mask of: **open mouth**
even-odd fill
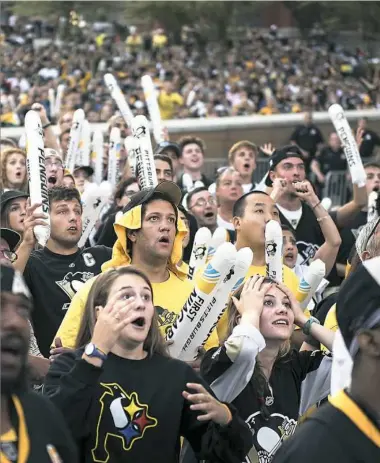
[[[23,353],[24,349],[24,344],[22,340],[18,338],[14,338],[12,339],[6,340],[2,340],[1,345],[1,353],[2,361],[7,361],[8,360],[12,362],[19,358]]]
[[[280,326],[289,326],[289,321],[286,319],[279,319],[272,323],[273,325]]]
[[[212,218],[214,217],[214,213],[212,212],[206,212],[204,215],[205,218]]]
[[[78,230],[78,228],[74,226],[69,227],[67,230],[73,232],[77,232]]]
[[[169,237],[165,236],[164,236],[159,239],[159,243],[168,244],[170,243]]]
[[[137,327],[142,328],[145,326],[145,319],[144,317],[140,317],[138,318],[132,322],[133,325]]]
[[[53,176],[51,176],[47,178],[48,182],[49,183],[55,185],[57,181],[57,177]]]
[[[294,258],[294,254],[289,252],[290,253],[286,253],[284,256],[285,259],[292,259]]]
[[[250,164],[249,163],[245,163],[243,166],[245,170],[248,170],[250,168]]]
[[[21,172],[16,172],[16,174],[15,174],[17,178],[21,178],[21,174],[22,176]]]

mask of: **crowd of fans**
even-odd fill
[[[32,102],[38,100],[45,106],[48,116],[52,117],[48,93],[49,88],[57,89],[59,83],[66,86],[61,112],[82,107],[89,122],[106,122],[114,112],[115,106],[103,82],[104,72],[114,73],[135,115],[147,112],[140,80],[141,76],[148,73],[153,77],[157,88],[162,118],[169,119],[259,114],[295,113],[307,110],[323,111],[336,101],[346,109],[380,108],[379,68],[371,64],[372,59],[360,50],[348,51],[328,41],[325,35],[312,36],[309,40],[282,37],[276,26],[265,32],[248,29],[240,36],[226,44],[208,42],[196,28],[184,27],[179,44],[175,43],[169,31],[158,28],[150,32],[140,31],[132,25],[120,34],[110,25],[85,24],[64,40],[55,40],[62,24],[37,21],[30,24],[12,15],[2,37],[2,70],[0,74],[1,96],[1,126],[18,126],[23,124],[23,119]],[[47,43],[33,46],[35,37],[47,39]]]
[[[190,134],[174,141],[166,129],[163,141],[153,148],[157,185],[142,189],[142,171],[132,164],[124,147],[120,152],[118,178],[84,246],[79,245],[85,225],[89,193],[107,181],[108,145],[111,128],[118,126],[123,143],[131,130],[110,101],[106,112],[104,84],[77,68],[94,54],[116,73],[121,72],[102,48],[129,50],[119,63],[124,70],[127,57],[137,76],[118,76],[121,83],[136,85],[145,59],[156,59],[167,97],[168,87],[178,85],[176,117],[183,111],[181,100],[189,98],[194,84],[203,84],[192,96],[195,105],[209,83],[220,89],[230,114],[236,103],[233,90],[249,85],[251,72],[270,88],[271,75],[254,63],[249,72],[234,60],[217,75],[192,77],[192,66],[165,71],[166,56],[176,53],[162,30],[148,45],[134,31],[124,43],[97,36],[92,51],[69,53],[65,64],[52,44],[47,53],[24,55],[26,44],[19,46],[22,71],[14,78],[25,86],[29,106],[41,116],[45,149],[38,168],[47,182],[49,214],[31,201],[25,150],[10,139],[1,139],[0,215],[1,309],[1,425],[0,454],[3,462],[57,463],[96,462],[219,463],[337,463],[373,463],[380,460],[380,277],[380,164],[377,160],[380,138],[361,118],[354,128],[366,178],[365,184],[353,184],[341,140],[333,130],[326,141],[308,111],[302,123],[291,132],[286,146],[256,145],[255,140],[237,140],[225,154],[225,163],[211,177],[204,172],[206,148],[204,140]],[[91,113],[102,114],[109,127],[104,139],[103,182],[94,182],[94,165],[77,164],[71,172],[65,167],[73,110],[79,106],[85,107],[88,120],[93,123]],[[214,239],[201,253],[218,253],[218,245],[248,251],[250,263],[242,284],[224,298],[223,289],[236,270],[220,272],[221,285],[206,304],[202,297],[218,274],[210,263],[193,274],[188,266],[196,234],[200,228]],[[324,45],[314,45],[313,55],[293,54],[294,43],[282,68],[276,68],[278,83],[286,82],[283,89],[270,89],[277,106],[280,93],[290,98],[289,103],[303,105],[307,86],[301,75],[285,76],[289,68],[300,71],[314,65],[313,77],[329,80],[326,89],[340,82],[349,90],[354,80],[334,74],[318,60]],[[184,318],[201,327],[217,300],[225,308],[201,345],[195,343],[193,361],[174,359],[171,336]],[[43,91],[60,82],[64,68],[68,84],[56,137]],[[343,173],[349,184],[347,198],[330,210],[323,190],[330,171]],[[266,243],[269,223],[282,232],[281,279],[268,278],[269,260],[278,243]],[[218,52],[200,49],[190,41],[177,52],[200,71],[206,56],[218,69]],[[249,38],[244,46],[272,47],[271,59],[286,47],[273,27],[266,40]],[[317,261],[324,278],[303,307],[310,267]],[[254,179],[260,155],[269,158],[267,175],[258,183]],[[49,238],[42,246],[37,227],[46,227],[49,219]],[[228,81],[236,71],[244,86]],[[21,62],[43,63],[45,72]],[[289,82],[302,102],[289,96]],[[17,18],[11,21],[12,35],[17,32]],[[191,84],[186,91],[180,83],[183,77]],[[270,96],[267,90],[251,106]],[[7,54],[6,67],[11,65],[14,55]],[[3,76],[2,86],[8,86],[9,77]],[[137,88],[136,101],[143,103]]]

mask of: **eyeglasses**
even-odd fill
[[[45,165],[46,167],[50,167],[54,165],[55,165],[59,168],[63,167],[63,163],[61,161],[57,161],[53,162],[49,160],[47,160],[45,161]]]
[[[131,190],[126,190],[128,191],[124,191],[123,196],[124,197],[129,197],[129,198],[133,196],[136,192],[137,191]]]
[[[3,249],[1,249],[0,252],[3,256],[4,258],[8,260],[12,263],[16,261],[18,257],[16,253],[12,251]]]
[[[208,204],[212,206],[216,205],[217,204],[215,198],[211,196],[210,196],[207,201],[205,198],[200,198],[189,208],[191,209],[196,206],[197,207],[204,207]]]

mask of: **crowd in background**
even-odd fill
[[[161,90],[158,98],[163,119],[259,113],[296,112],[308,108],[323,110],[336,101],[348,109],[375,107],[379,102],[367,88],[378,85],[378,75],[367,76],[366,84],[354,77],[363,55],[343,59],[343,52],[326,44],[322,33],[308,43],[284,41],[275,27],[265,34],[249,31],[240,45],[224,53],[216,47],[203,46],[190,29],[184,30],[181,46],[171,45],[171,36],[159,28],[147,37],[131,27],[126,41],[84,27],[82,44],[49,45],[36,52],[30,44],[35,34],[53,38],[55,30],[42,21],[26,24],[13,17],[8,25],[2,80],[2,108],[10,107],[1,123],[23,125],[23,117],[30,108],[39,114],[43,129],[45,161],[38,166],[48,185],[49,216],[30,201],[27,155],[21,140],[1,138],[0,214],[1,310],[1,460],[68,463],[101,461],[120,462],[195,463],[206,461],[218,463],[337,463],[373,463],[380,458],[379,416],[380,358],[380,192],[379,133],[369,128],[365,117],[352,126],[363,164],[365,181],[354,183],[340,138],[333,130],[325,140],[310,111],[304,111],[302,123],[289,132],[286,146],[257,145],[254,140],[237,140],[223,155],[225,162],[211,175],[205,173],[206,145],[201,138],[189,134],[177,140],[164,128],[163,141],[152,149],[157,186],[142,189],[142,171],[132,163],[123,141],[132,132],[115,108],[101,77],[107,70],[116,75],[135,113],[146,112],[139,82],[142,73],[151,72]],[[226,308],[201,345],[187,344],[195,351],[191,361],[180,361],[172,352],[171,334],[186,316],[196,325],[189,339],[199,329],[237,268],[220,274],[221,288],[206,305],[202,291],[209,289],[212,263],[192,276],[189,264],[196,233],[202,227],[213,239],[201,254],[222,246],[230,252],[248,251],[250,257],[243,283],[220,306]],[[84,108],[88,122],[108,122],[104,136],[103,181],[95,183],[93,162],[75,165],[71,172],[66,165],[74,109]],[[100,191],[108,176],[110,130],[119,127],[121,142],[118,177],[84,246],[80,245],[91,191]],[[281,278],[268,279],[269,261],[279,242],[267,242],[268,225],[275,225],[282,241]],[[57,115],[58,137],[53,130],[47,89],[64,81],[66,88],[61,113]],[[333,209],[324,194],[330,173],[342,174],[349,187]],[[311,265],[322,270],[320,284],[303,307]],[[269,159],[267,175],[255,181],[260,156]],[[49,236],[45,245],[41,245],[41,228],[45,230],[49,218]]]
[[[183,27],[180,43],[175,43],[170,32],[158,27],[152,31],[141,31],[133,25],[121,34],[110,24],[87,24],[82,28],[77,27],[78,35],[56,41],[60,23],[39,20],[27,22],[22,18],[12,15],[2,37],[2,69],[0,74],[1,96],[1,126],[18,126],[23,124],[23,119],[32,102],[41,101],[49,116],[51,110],[47,91],[63,83],[66,88],[61,112],[82,107],[89,122],[106,122],[114,112],[115,106],[103,82],[103,74],[113,72],[135,115],[147,112],[140,79],[143,74],[151,74],[160,95],[159,102],[163,119],[218,117],[238,115],[296,113],[306,110],[323,111],[336,101],[346,109],[380,108],[379,70],[373,59],[361,50],[346,50],[338,44],[329,42],[324,34],[314,35],[309,39],[285,38],[275,26],[266,31],[248,29],[236,39],[224,44],[209,42],[195,28]],[[33,47],[34,38],[48,39],[48,43]]]

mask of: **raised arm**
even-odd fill
[[[309,182],[305,181],[306,182],[298,182],[295,186],[298,196],[305,201],[310,206],[314,213],[320,226],[323,235],[325,239],[324,244],[319,248],[314,257],[314,259],[320,259],[326,264],[326,275],[328,275],[333,267],[334,266],[341,242],[341,238],[338,230],[332,218],[324,208]]]

